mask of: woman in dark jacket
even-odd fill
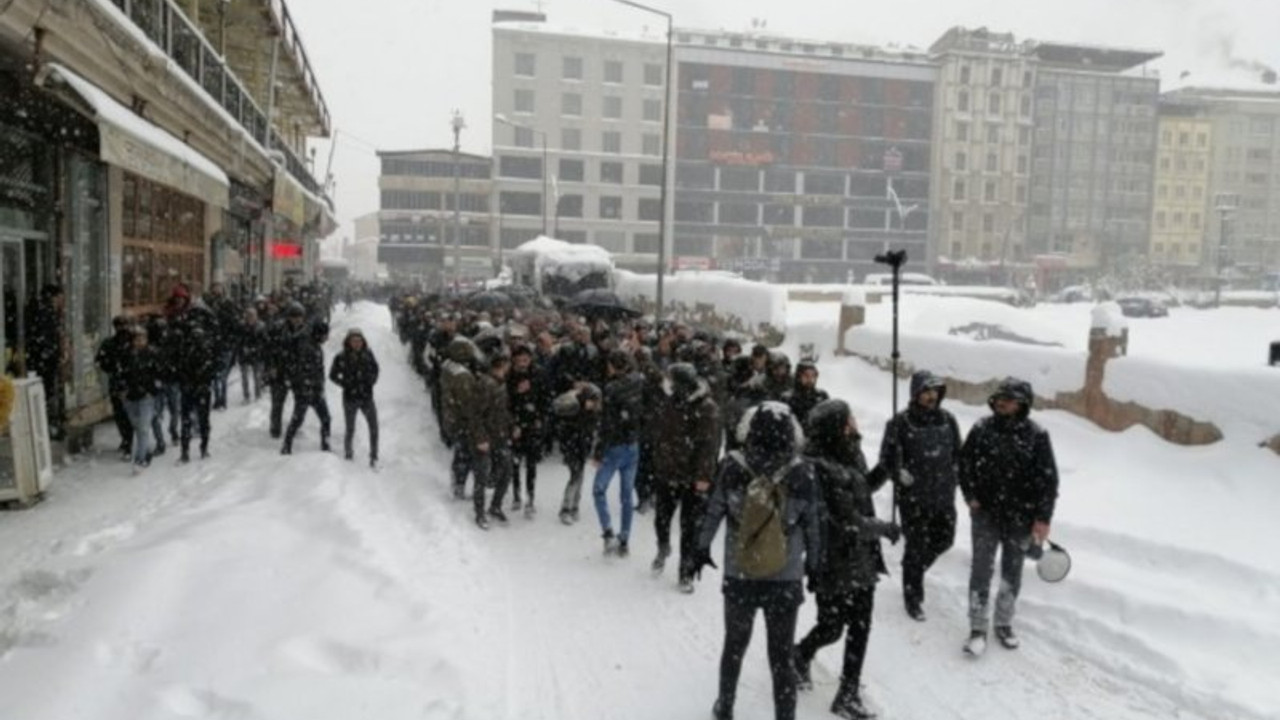
[[[373,388],[379,377],[379,365],[362,332],[354,328],[349,330],[341,352],[334,358],[328,378],[343,389],[343,403],[345,426],[344,455],[346,460],[353,460],[353,442],[357,413],[363,413],[369,427],[370,443],[370,466],[376,467],[378,456],[379,425],[376,405],[373,394]]]
[[[860,445],[860,437],[848,403],[830,399],[813,408],[806,426],[808,442],[804,456],[813,464],[822,495],[822,555],[818,571],[810,577],[810,586],[817,596],[818,624],[795,649],[796,674],[802,687],[810,687],[809,668],[818,649],[837,641],[847,626],[848,632],[839,689],[831,709],[835,715],[849,720],[872,717],[860,701],[859,686],[871,623],[877,577],[887,572],[880,548],[881,537],[896,542],[901,534],[897,525],[876,519],[872,495],[885,481],[884,472],[869,472]]]
[[[132,344],[121,364],[122,375],[121,380],[124,406],[133,430],[132,437],[132,461],[136,472],[149,465],[151,458],[150,433],[155,406],[155,396],[160,386],[160,364],[158,354],[149,346],[147,332],[143,327],[133,327],[132,332]]]

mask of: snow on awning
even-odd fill
[[[229,207],[230,180],[218,165],[165,130],[136,114],[86,79],[56,63],[48,63],[37,73],[36,84],[64,97],[98,124],[100,138],[100,154],[103,161],[191,195],[202,201],[221,208]]]

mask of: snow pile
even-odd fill
[[[787,327],[787,292],[784,287],[740,278],[723,273],[683,272],[664,278],[664,302],[682,304],[691,310],[700,305],[710,306],[719,316],[739,319],[745,326],[754,329],[767,325],[780,331]],[[653,301],[656,296],[656,276],[619,270],[614,273],[615,289],[620,297],[626,300],[644,300]]]
[[[1214,423],[1227,436],[1260,442],[1280,433],[1280,371],[1266,367],[1223,369],[1182,365],[1175,361],[1150,358],[1122,357],[1107,363],[1103,386],[1108,397],[1121,402],[1133,402],[1152,409],[1173,409],[1196,420]]]
[[[1096,331],[1103,331],[1108,338],[1119,338],[1124,336],[1128,329],[1128,321],[1124,316],[1120,307],[1117,302],[1103,302],[1094,307],[1091,313],[1092,329]]]
[[[900,295],[927,296],[954,298],[973,298],[1012,304],[1020,300],[1021,294],[1014,289],[985,286],[960,286],[909,284],[902,284],[900,288]],[[801,293],[821,293],[839,297],[846,289],[855,288],[870,294],[891,297],[893,288],[890,283],[880,284],[791,284],[784,286],[790,291]]]
[[[532,240],[526,242],[508,254],[517,257],[532,257],[535,271],[539,276],[552,275],[576,282],[594,273],[610,274],[614,268],[613,260],[609,252],[599,246],[586,244],[574,244],[544,236],[540,236]]]

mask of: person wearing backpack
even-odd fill
[[[902,534],[897,524],[876,519],[872,496],[888,479],[883,470],[869,471],[860,444],[861,437],[848,403],[840,400],[827,400],[811,409],[805,428],[807,441],[805,456],[813,465],[822,497],[822,554],[818,572],[810,577],[810,589],[815,592],[818,609],[817,624],[795,648],[796,679],[803,690],[812,687],[809,668],[818,650],[837,641],[848,628],[839,688],[830,710],[844,720],[864,720],[875,716],[864,707],[860,695],[860,681],[872,620],[874,593],[880,576],[887,573],[880,546],[882,537],[896,543]]]
[[[552,410],[556,419],[556,426],[565,463],[569,470],[569,479],[566,485],[559,518],[564,525],[571,525],[577,522],[586,461],[591,451],[592,442],[599,422],[601,403],[601,394],[597,386],[583,382],[580,387],[562,394],[553,403]]]
[[[732,720],[738,680],[757,611],[764,611],[776,720],[794,720],[796,711],[796,676],[793,665],[793,648],[799,607],[804,601],[803,578],[817,573],[820,556],[820,496],[812,465],[798,456],[805,438],[787,405],[768,400],[745,413],[738,431],[744,448],[723,458],[699,536],[695,578],[705,566],[715,567],[709,550],[723,520],[726,525],[723,583],[725,638],[720,667],[719,693],[712,710],[715,720]]]

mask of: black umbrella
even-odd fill
[[[496,288],[492,291],[504,295],[511,299],[516,306],[522,308],[528,308],[534,305],[538,297],[537,291],[527,286],[519,285],[509,285]]]
[[[465,301],[465,307],[470,310],[478,312],[491,312],[497,310],[511,310],[514,306],[514,300],[509,296],[500,292],[490,291],[482,291],[469,296]]]
[[[622,319],[631,319],[640,317],[641,313],[625,304],[614,291],[606,289],[593,289],[583,291],[577,294],[568,306],[573,311],[593,319],[599,318],[611,321]]]

